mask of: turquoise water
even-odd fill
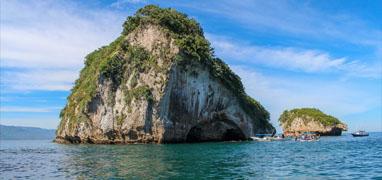
[[[207,178],[218,179],[222,178],[231,179],[273,179],[285,178],[308,179],[351,179],[356,178],[367,179],[371,178],[382,179],[382,133],[371,133],[369,137],[355,138],[348,134],[338,137],[324,137],[318,142],[297,142],[293,141],[281,142],[232,142],[185,144],[171,144],[163,145],[149,144],[127,145],[61,145],[46,141],[0,141],[0,169],[1,179],[25,178],[36,179],[92,178],[96,177],[103,178],[127,178],[146,179],[175,178],[184,179]]]

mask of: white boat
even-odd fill
[[[284,141],[289,140],[291,139],[286,137],[282,134],[277,135],[270,138],[272,138],[272,141]]]
[[[252,139],[252,140],[260,142],[264,142],[277,141],[283,141],[288,140],[288,139],[281,136],[264,136],[262,137],[256,136],[250,138]]]
[[[319,139],[297,139],[297,141],[304,142],[310,142],[315,141],[319,141]]]
[[[353,137],[359,137],[366,136],[370,136],[368,135],[370,134],[365,131],[364,131],[360,130],[362,131],[357,131],[353,133],[352,132]]]
[[[295,139],[296,141],[305,142],[319,141],[319,137],[320,139],[319,135],[318,135],[314,133],[306,132],[304,133]]]
[[[271,137],[251,137],[252,140],[260,142],[270,142],[271,141]]]

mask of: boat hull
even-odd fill
[[[360,137],[369,136],[369,134],[352,134],[353,137]]]

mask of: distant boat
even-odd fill
[[[366,136],[370,136],[368,135],[370,134],[365,131],[357,131],[352,133],[353,137],[359,137]]]
[[[252,140],[260,142],[270,142],[272,139],[272,134],[257,134],[253,137],[251,137]]]
[[[282,141],[289,140],[282,135],[279,135],[273,136],[273,134],[257,134],[253,137],[251,137],[252,140],[260,142],[264,142],[277,141]]]
[[[251,137],[252,140],[260,142],[270,142],[271,141],[271,137]]]
[[[319,141],[320,137],[318,134],[311,132],[305,132],[294,140],[302,142],[304,142]]]

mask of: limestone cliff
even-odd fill
[[[324,113],[317,109],[311,108],[302,108],[300,109],[295,109],[288,111],[284,111],[282,115],[280,116],[279,120],[280,124],[283,129],[285,135],[290,136],[294,136],[304,132],[314,132],[325,136],[336,136],[341,135],[342,131],[347,131],[347,125],[343,123],[336,118],[332,116],[324,114]]]
[[[85,143],[165,143],[233,140],[244,140],[257,133],[271,133],[275,131],[274,127],[269,123],[269,113],[256,101],[246,95],[239,77],[231,71],[225,63],[214,56],[208,41],[204,38],[203,31],[195,20],[187,18],[187,16],[172,9],[163,9],[153,5],[149,5],[137,11],[135,15],[128,18],[124,24],[124,30],[120,37],[112,43],[93,52],[86,57],[85,66],[82,70],[68,99],[67,104],[60,114],[61,122],[56,133],[56,142]]]

